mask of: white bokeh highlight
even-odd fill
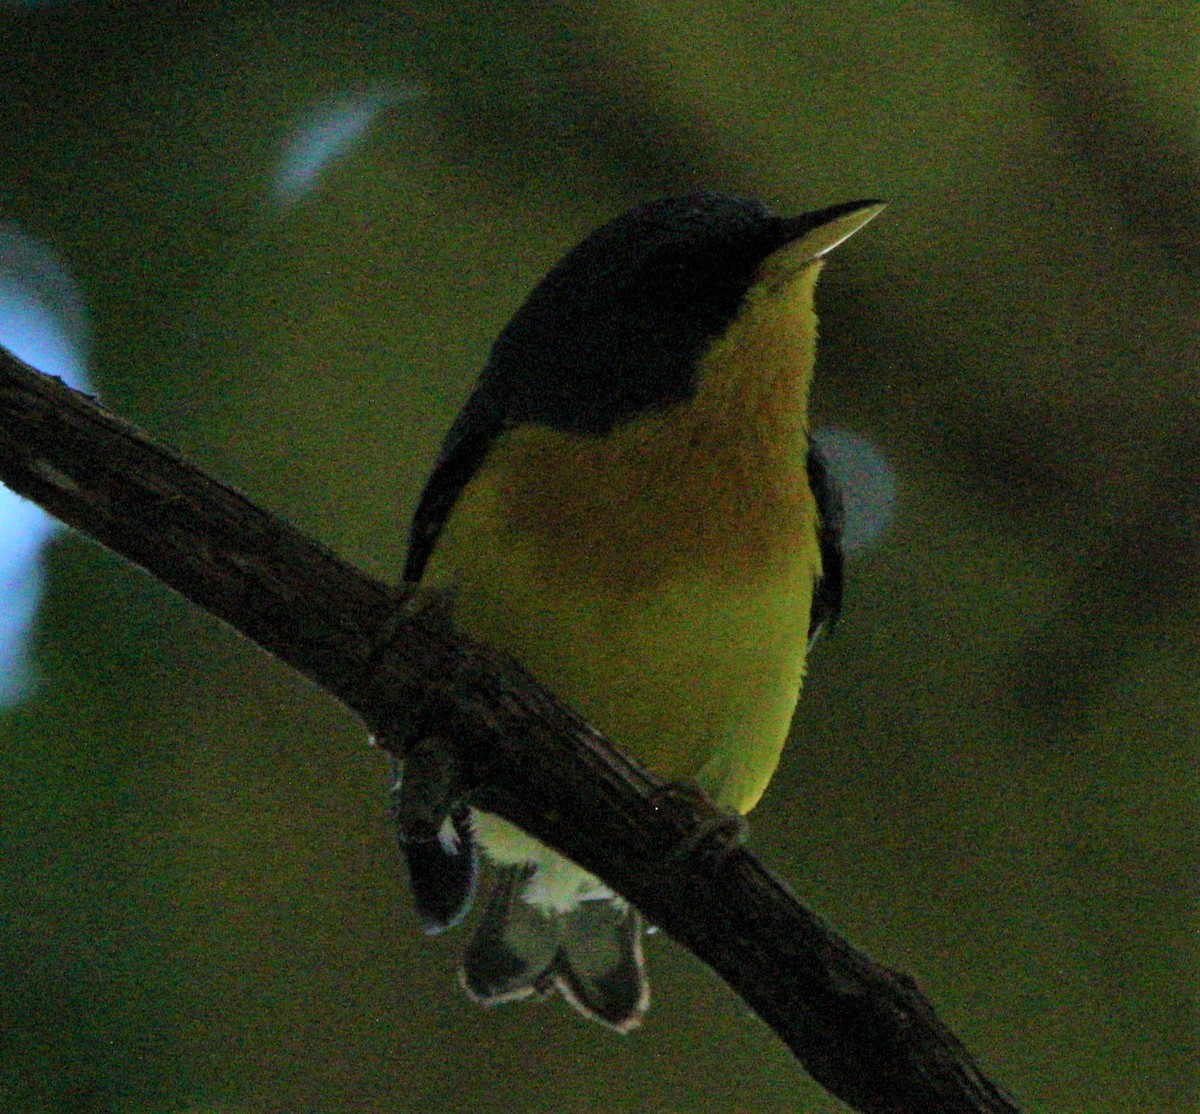
[[[315,107],[296,127],[287,140],[273,183],[274,198],[281,206],[287,207],[314,190],[322,173],[334,162],[352,152],[362,141],[384,111],[400,103],[422,97],[426,91],[417,85],[377,88],[367,93],[342,95]]]

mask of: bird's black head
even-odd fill
[[[524,424],[545,425],[571,434],[600,435],[643,412],[665,409],[695,396],[700,357],[733,323],[763,262],[777,250],[803,238],[813,260],[851,234],[882,207],[878,202],[850,202],[789,219],[771,215],[760,202],[706,192],[648,202],[603,226],[567,254],[537,286],[498,337],[478,384],[450,429],[413,521],[405,579],[419,580],[438,535],[458,497],[504,432]]]
[[[812,225],[773,216],[757,201],[710,192],[651,201],[604,225],[567,254],[536,287],[496,340],[480,386],[505,426],[533,422],[576,433],[601,434],[634,415],[685,400],[694,394],[697,361],[705,349],[733,320],[762,260]]]

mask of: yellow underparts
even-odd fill
[[[797,277],[752,288],[745,311],[703,358],[695,400],[621,424],[607,437],[577,436],[538,426],[520,427],[503,436],[462,494],[430,560],[425,582],[453,588],[454,617],[466,630],[511,653],[625,751],[668,780],[693,779],[719,804],[746,813],[756,804],[776,768],[802,682],[813,583],[820,573],[815,504],[807,480],[807,399],[816,342],[812,293],[818,267],[811,264]],[[476,827],[484,848],[499,862],[537,861],[543,868],[529,899],[550,908],[568,909],[580,897],[601,895],[599,884],[499,818],[479,814]]]

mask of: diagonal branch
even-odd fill
[[[875,963],[829,929],[744,849],[696,837],[720,819],[703,799],[672,790],[624,758],[513,661],[453,630],[442,601],[412,586],[391,588],[375,580],[150,440],[87,397],[28,367],[0,348],[0,480],[168,585],[325,689],[385,741],[414,705],[438,709],[437,734],[459,741],[468,781],[480,785],[478,800],[592,871],[637,905],[647,917],[717,971],[777,1033],[817,1081],[858,1111],[874,1114],[1017,1114],[1015,1102],[986,1078],[909,978]]]

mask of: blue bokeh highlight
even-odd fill
[[[15,226],[0,222],[0,344],[37,369],[59,377],[74,387],[86,389],[87,327],[83,298],[66,268],[50,249]],[[33,675],[30,668],[29,639],[41,594],[43,578],[42,549],[62,529],[58,523],[35,505],[0,486],[0,704],[11,704],[28,692]]]

